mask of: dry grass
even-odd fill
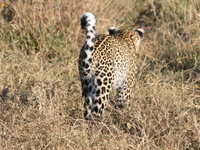
[[[200,145],[200,44],[200,4],[198,0],[187,1],[183,0],[154,1],[150,0],[146,1],[129,0],[121,2],[114,0],[109,1],[75,0],[70,2],[63,0],[24,1],[12,0],[8,1],[0,1],[2,3],[0,13],[0,93],[0,149],[8,150],[15,149],[104,149],[167,149],[199,149]],[[87,126],[84,122],[82,115],[82,104],[80,84],[77,67],[77,61],[80,48],[84,41],[84,32],[79,29],[79,17],[85,12],[93,12],[97,18],[97,33],[107,33],[108,26],[114,25],[118,28],[133,28],[140,25],[146,30],[141,46],[141,51],[138,62],[140,67],[134,89],[134,95],[130,106],[126,109],[117,111],[109,107],[102,122],[96,122]]]

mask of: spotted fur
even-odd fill
[[[79,72],[82,85],[82,95],[84,99],[84,118],[89,119],[100,118],[104,112],[106,104],[109,99],[109,94],[112,90],[116,90],[116,102],[117,100],[116,106],[120,106],[124,102],[129,102],[132,88],[133,88],[135,75],[137,70],[136,63],[137,58],[136,54],[139,50],[139,46],[141,39],[143,35],[143,29],[140,28],[133,31],[127,29],[121,30],[117,30],[113,27],[108,29],[110,35],[103,35],[95,36],[95,18],[93,14],[89,13],[84,13],[81,18],[81,28],[86,30],[86,38],[85,43],[82,48],[80,52],[79,61]]]

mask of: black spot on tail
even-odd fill
[[[90,58],[88,59],[89,63],[92,63],[92,59]]]
[[[95,30],[95,26],[91,27],[94,29],[92,30]]]
[[[81,19],[81,28],[84,29],[86,28],[87,23],[86,18],[87,20],[87,16],[83,16]]]
[[[90,49],[90,51],[93,51],[93,46],[91,46]]]
[[[89,39],[92,37],[88,35],[87,36],[86,38]]]

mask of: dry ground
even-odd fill
[[[198,0],[170,0],[166,1],[160,0],[156,1],[150,0],[126,0],[122,1],[112,0],[108,1],[78,0],[71,1],[63,0],[8,0],[1,1],[0,20],[0,149],[4,150],[51,149],[61,150],[66,149],[87,149],[126,150],[130,149],[146,150],[151,149],[174,150],[195,150],[200,149],[200,4]],[[77,67],[77,61],[80,49],[84,41],[84,32],[80,30],[79,23],[80,16],[85,12],[93,12],[97,19],[97,33],[107,34],[107,26],[114,25],[117,29],[126,28],[144,27],[145,32],[138,61],[139,68],[134,90],[134,95],[131,102],[131,106],[126,109],[116,111],[111,107],[109,107],[102,122],[96,122],[86,127],[83,120],[81,90]]]

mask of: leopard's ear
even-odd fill
[[[134,31],[138,32],[138,33],[141,38],[143,37],[144,29],[142,28],[138,28]]]
[[[108,30],[109,34],[110,35],[114,35],[112,34],[116,33],[116,29],[115,26],[109,26]]]

